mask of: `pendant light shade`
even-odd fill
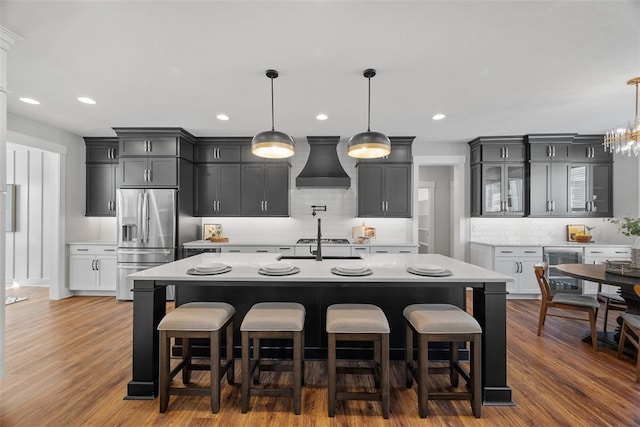
[[[368,122],[367,131],[359,133],[349,139],[347,152],[350,157],[367,159],[384,157],[390,154],[391,150],[391,144],[389,138],[385,135],[379,132],[372,132],[370,129],[370,105],[371,95],[370,84],[371,78],[376,75],[375,69],[368,69],[364,71],[363,76],[368,79]]]
[[[294,139],[290,136],[282,132],[274,130],[274,107],[273,84],[273,79],[278,78],[278,71],[270,69],[266,71],[266,75],[271,81],[271,103],[272,127],[270,131],[266,131],[259,133],[253,137],[251,144],[251,150],[254,155],[264,158],[270,158],[274,159],[281,158],[287,158],[293,156],[295,152],[294,144]]]

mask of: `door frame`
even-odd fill
[[[451,239],[450,241],[452,258],[465,261],[468,236],[468,221],[464,214],[465,209],[466,157],[461,155],[447,155],[443,156],[413,156],[413,183],[419,183],[419,168],[423,166],[451,166],[453,174],[451,201]],[[417,192],[418,185],[414,185],[413,198],[414,213],[413,218],[413,241],[418,242],[418,227],[417,210],[418,190]]]

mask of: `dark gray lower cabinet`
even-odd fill
[[[115,216],[116,210],[116,194],[118,175],[118,164],[97,163],[95,164],[86,164],[86,216]]]
[[[257,164],[241,164],[241,214],[247,216],[289,216],[288,192],[289,188],[289,164],[255,163]]]
[[[411,217],[411,164],[404,163],[396,164],[369,164],[359,163],[358,168],[358,217]]]
[[[227,164],[201,163],[195,165],[195,216],[238,216],[240,213],[240,187],[241,177],[240,164]]]

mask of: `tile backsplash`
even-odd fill
[[[590,227],[595,227],[591,231],[594,243],[611,244],[633,244],[635,238],[622,235],[615,224],[611,224],[603,218],[479,218],[470,218],[470,241],[500,244],[548,244],[566,242],[567,238],[566,224],[584,224]]]
[[[201,219],[203,224],[213,223],[222,225],[224,235],[230,238],[230,242],[295,242],[298,238],[315,237],[317,233],[317,217],[322,219],[322,233],[324,238],[345,238],[351,240],[351,227],[364,223],[377,228],[377,237],[371,243],[406,243],[412,241],[412,218],[357,218],[357,176],[356,159],[349,157],[346,153],[346,138],[342,138],[337,147],[338,156],[343,167],[351,179],[351,186],[347,189],[324,189],[296,188],[295,183],[296,178],[306,163],[310,149],[306,140],[296,141],[296,154],[291,158],[290,181],[290,218],[256,217],[209,217]],[[327,211],[318,213],[316,217],[312,216],[311,205],[327,205]]]

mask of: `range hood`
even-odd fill
[[[340,139],[340,136],[308,136],[307,139],[310,146],[310,153],[306,164],[296,179],[296,187],[301,188],[337,188],[346,189],[350,187],[350,178],[342,167],[337,154],[337,145]]]

